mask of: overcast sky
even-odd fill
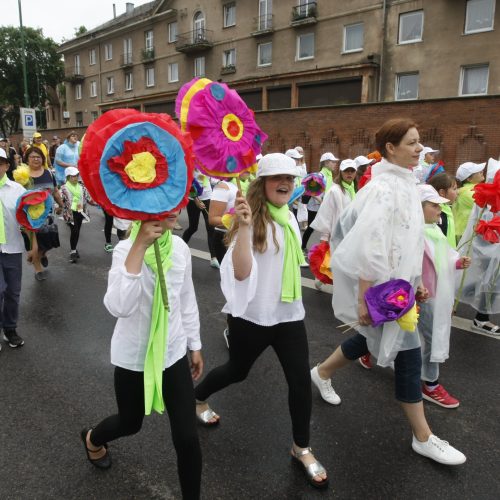
[[[75,28],[84,25],[87,29],[91,29],[113,18],[113,4],[115,4],[117,16],[124,13],[127,0],[21,0],[23,21],[23,25],[35,28],[42,28],[45,36],[50,37],[59,44],[63,37],[67,40],[74,37]],[[0,0],[1,7],[0,20],[0,26],[19,26],[19,19],[18,0]],[[151,0],[129,0],[136,7]]]

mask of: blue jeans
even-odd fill
[[[9,254],[0,252],[0,328],[9,329],[15,329],[17,326],[21,288],[22,268],[22,253]]]
[[[397,400],[407,403],[416,403],[422,401],[421,382],[421,368],[422,362],[421,347],[398,352],[394,362],[395,378],[395,396]],[[341,344],[341,349],[344,356],[350,360],[354,360],[369,353],[365,337],[358,333]]]

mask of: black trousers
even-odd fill
[[[308,226],[306,230],[304,232],[302,238],[302,249],[306,249],[308,241],[314,230],[311,226],[311,224],[314,220],[317,214],[317,211],[314,211],[308,210]]]
[[[177,465],[183,499],[199,499],[202,463],[200,447],[197,430],[194,390],[187,355],[163,371],[163,397],[170,422],[172,439],[177,455]],[[118,409],[118,413],[108,417],[99,423],[91,432],[91,442],[97,447],[121,437],[137,433],[141,429],[144,416],[144,387],[143,372],[138,372],[116,367],[114,378],[115,391]]]
[[[196,398],[200,401],[204,401],[212,394],[232,384],[245,380],[253,364],[266,348],[272,347],[276,354],[283,369],[288,386],[288,401],[292,424],[292,429],[294,441],[299,447],[309,447],[309,430],[312,402],[308,347],[306,329],[303,321],[287,322],[268,327],[260,326],[248,321],[228,315],[229,341],[229,362],[213,369],[195,389]]]
[[[194,200],[189,200],[187,207],[186,206],[188,217],[189,225],[182,235],[182,239],[187,243],[188,243],[193,234],[197,232],[198,229],[200,213],[203,215],[207,234],[207,241],[210,254],[212,258],[216,256],[213,240],[214,227],[209,224],[208,219],[208,212],[210,204],[210,200],[204,200],[203,202],[206,207],[206,211],[198,208]]]
[[[83,220],[83,216],[80,212],[76,211],[72,211],[73,220],[73,224],[70,224],[70,248],[72,251],[76,251],[79,238],[80,232]]]
[[[111,244],[111,239],[113,224],[113,216],[112,216],[108,214],[103,210],[103,211],[105,218],[104,233],[106,244]],[[117,229],[117,236],[119,240],[121,240],[125,239],[126,234],[126,230],[123,230]]]
[[[224,242],[224,237],[225,239],[226,232],[219,231],[214,229],[213,236],[213,243],[215,255],[220,264],[221,263],[227,251],[227,248]]]

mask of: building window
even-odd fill
[[[90,97],[97,97],[97,82],[95,81],[91,81],[90,84]]]
[[[91,111],[91,118],[92,122],[96,120],[97,120],[98,116],[98,112],[96,111]]]
[[[107,94],[113,94],[114,92],[114,77],[107,77]]]
[[[168,66],[168,82],[170,83],[179,81],[179,77],[178,64],[177,62],[173,63],[169,63]]]
[[[152,50],[154,46],[153,39],[153,30],[149,30],[145,32],[145,50]]]
[[[235,2],[232,2],[227,4],[223,6],[223,24],[224,28],[235,26],[236,22],[236,6]]]
[[[105,56],[105,61],[112,60],[113,55],[112,52],[112,44],[110,43],[106,44],[105,44],[104,48]]]
[[[76,100],[80,100],[82,97],[82,85],[80,84],[76,84],[75,87],[75,98]]]
[[[487,94],[488,85],[489,69],[489,65],[478,65],[474,66],[468,66],[462,67],[460,87],[460,95],[482,95]]]
[[[133,73],[131,72],[126,72],[125,75],[125,91],[129,91],[133,89]]]
[[[194,76],[196,77],[200,77],[205,76],[205,58],[203,55],[202,57],[198,57],[194,59]]]
[[[417,11],[400,14],[399,19],[399,33],[398,42],[399,44],[412,43],[422,41],[424,15],[422,10]]]
[[[258,66],[270,66],[272,63],[272,41],[267,43],[259,44],[258,47]]]
[[[205,21],[203,13],[199,11],[194,15],[193,22],[193,31],[194,41],[198,41],[196,40],[201,39],[203,40],[205,37],[204,30],[205,32]]]
[[[81,74],[80,55],[75,55],[74,58],[74,66],[75,66],[74,70],[76,75],[80,75]]]
[[[266,30],[272,28],[272,0],[259,0],[259,20],[258,27],[259,31]]]
[[[225,68],[230,67],[234,67],[236,64],[236,49],[232,48],[234,49],[225,50],[223,53],[223,57],[222,66]]]
[[[177,41],[178,35],[177,22],[173,22],[168,24],[168,41],[169,43],[173,43]]]
[[[89,52],[89,65],[95,65],[96,63],[96,50],[94,49],[90,49]]]
[[[76,126],[79,127],[83,126],[83,112],[79,111],[77,112],[75,112],[75,116]]]
[[[418,99],[418,95],[419,73],[407,73],[397,75],[396,84],[396,91],[395,100],[405,100]]]
[[[146,87],[151,87],[155,85],[155,72],[154,67],[149,67],[151,68],[146,68]]]
[[[298,85],[298,103],[299,107],[319,106],[355,103],[361,103],[362,78],[358,78],[323,81],[301,84]]]
[[[305,60],[314,58],[314,33],[310,33],[306,34],[300,35],[297,38],[297,49],[296,60]]]
[[[344,27],[344,43],[343,52],[345,53],[362,51],[364,43],[364,23],[358,23],[356,24],[348,25]]]
[[[268,105],[268,110],[277,109],[285,109],[291,107],[291,86],[283,86],[281,87],[272,87],[267,89]]]
[[[132,38],[128,38],[123,40],[123,64],[131,64],[132,62]]]
[[[465,33],[468,34],[492,30],[494,26],[495,0],[468,0],[466,10]]]

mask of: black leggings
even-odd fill
[[[304,321],[287,322],[268,327],[257,325],[248,321],[228,315],[229,339],[229,362],[213,369],[195,389],[196,398],[200,401],[206,400],[209,396],[231,384],[245,380],[253,364],[266,348],[271,346],[277,355],[284,372],[288,387],[288,400],[291,417],[294,442],[300,447],[307,447],[309,443],[309,431],[312,400],[307,336]]]
[[[113,224],[113,216],[110,215],[103,210],[103,211],[105,218],[104,232],[106,244],[111,244],[111,239]],[[125,239],[126,234],[126,230],[123,230],[117,229],[117,236],[119,240],[121,240]]]
[[[163,371],[163,397],[170,422],[172,439],[177,455],[177,461],[178,471],[182,493],[184,499],[198,499],[200,495],[200,487],[202,463],[201,452],[196,425],[195,402],[193,385],[187,355]],[[144,417],[144,386],[143,373],[115,367],[114,384],[118,410],[118,414],[110,416],[99,423],[91,432],[91,442],[96,446],[101,446],[118,438],[137,433],[141,428]]]
[[[306,249],[308,241],[314,230],[311,226],[311,224],[314,220],[317,214],[317,211],[314,211],[308,210],[308,226],[306,230],[304,232],[302,238],[302,249]]]
[[[75,251],[77,249],[77,245],[79,240],[80,231],[82,224],[83,220],[83,216],[80,212],[76,211],[72,211],[73,219],[73,224],[70,224],[70,247],[71,251]]]
[[[212,238],[214,249],[215,255],[220,264],[221,263],[227,251],[227,248],[224,242],[224,237],[225,239],[226,232],[220,231],[214,229],[213,236],[213,240]]]
[[[198,230],[200,211],[204,218],[207,235],[207,239],[209,251],[212,258],[216,256],[214,248],[213,239],[214,227],[209,224],[208,219],[208,212],[210,204],[210,200],[204,200],[203,202],[206,207],[206,211],[198,208],[194,200],[189,200],[187,207],[187,209],[189,224],[188,228],[183,232],[182,239],[187,243],[188,243],[193,234]]]

